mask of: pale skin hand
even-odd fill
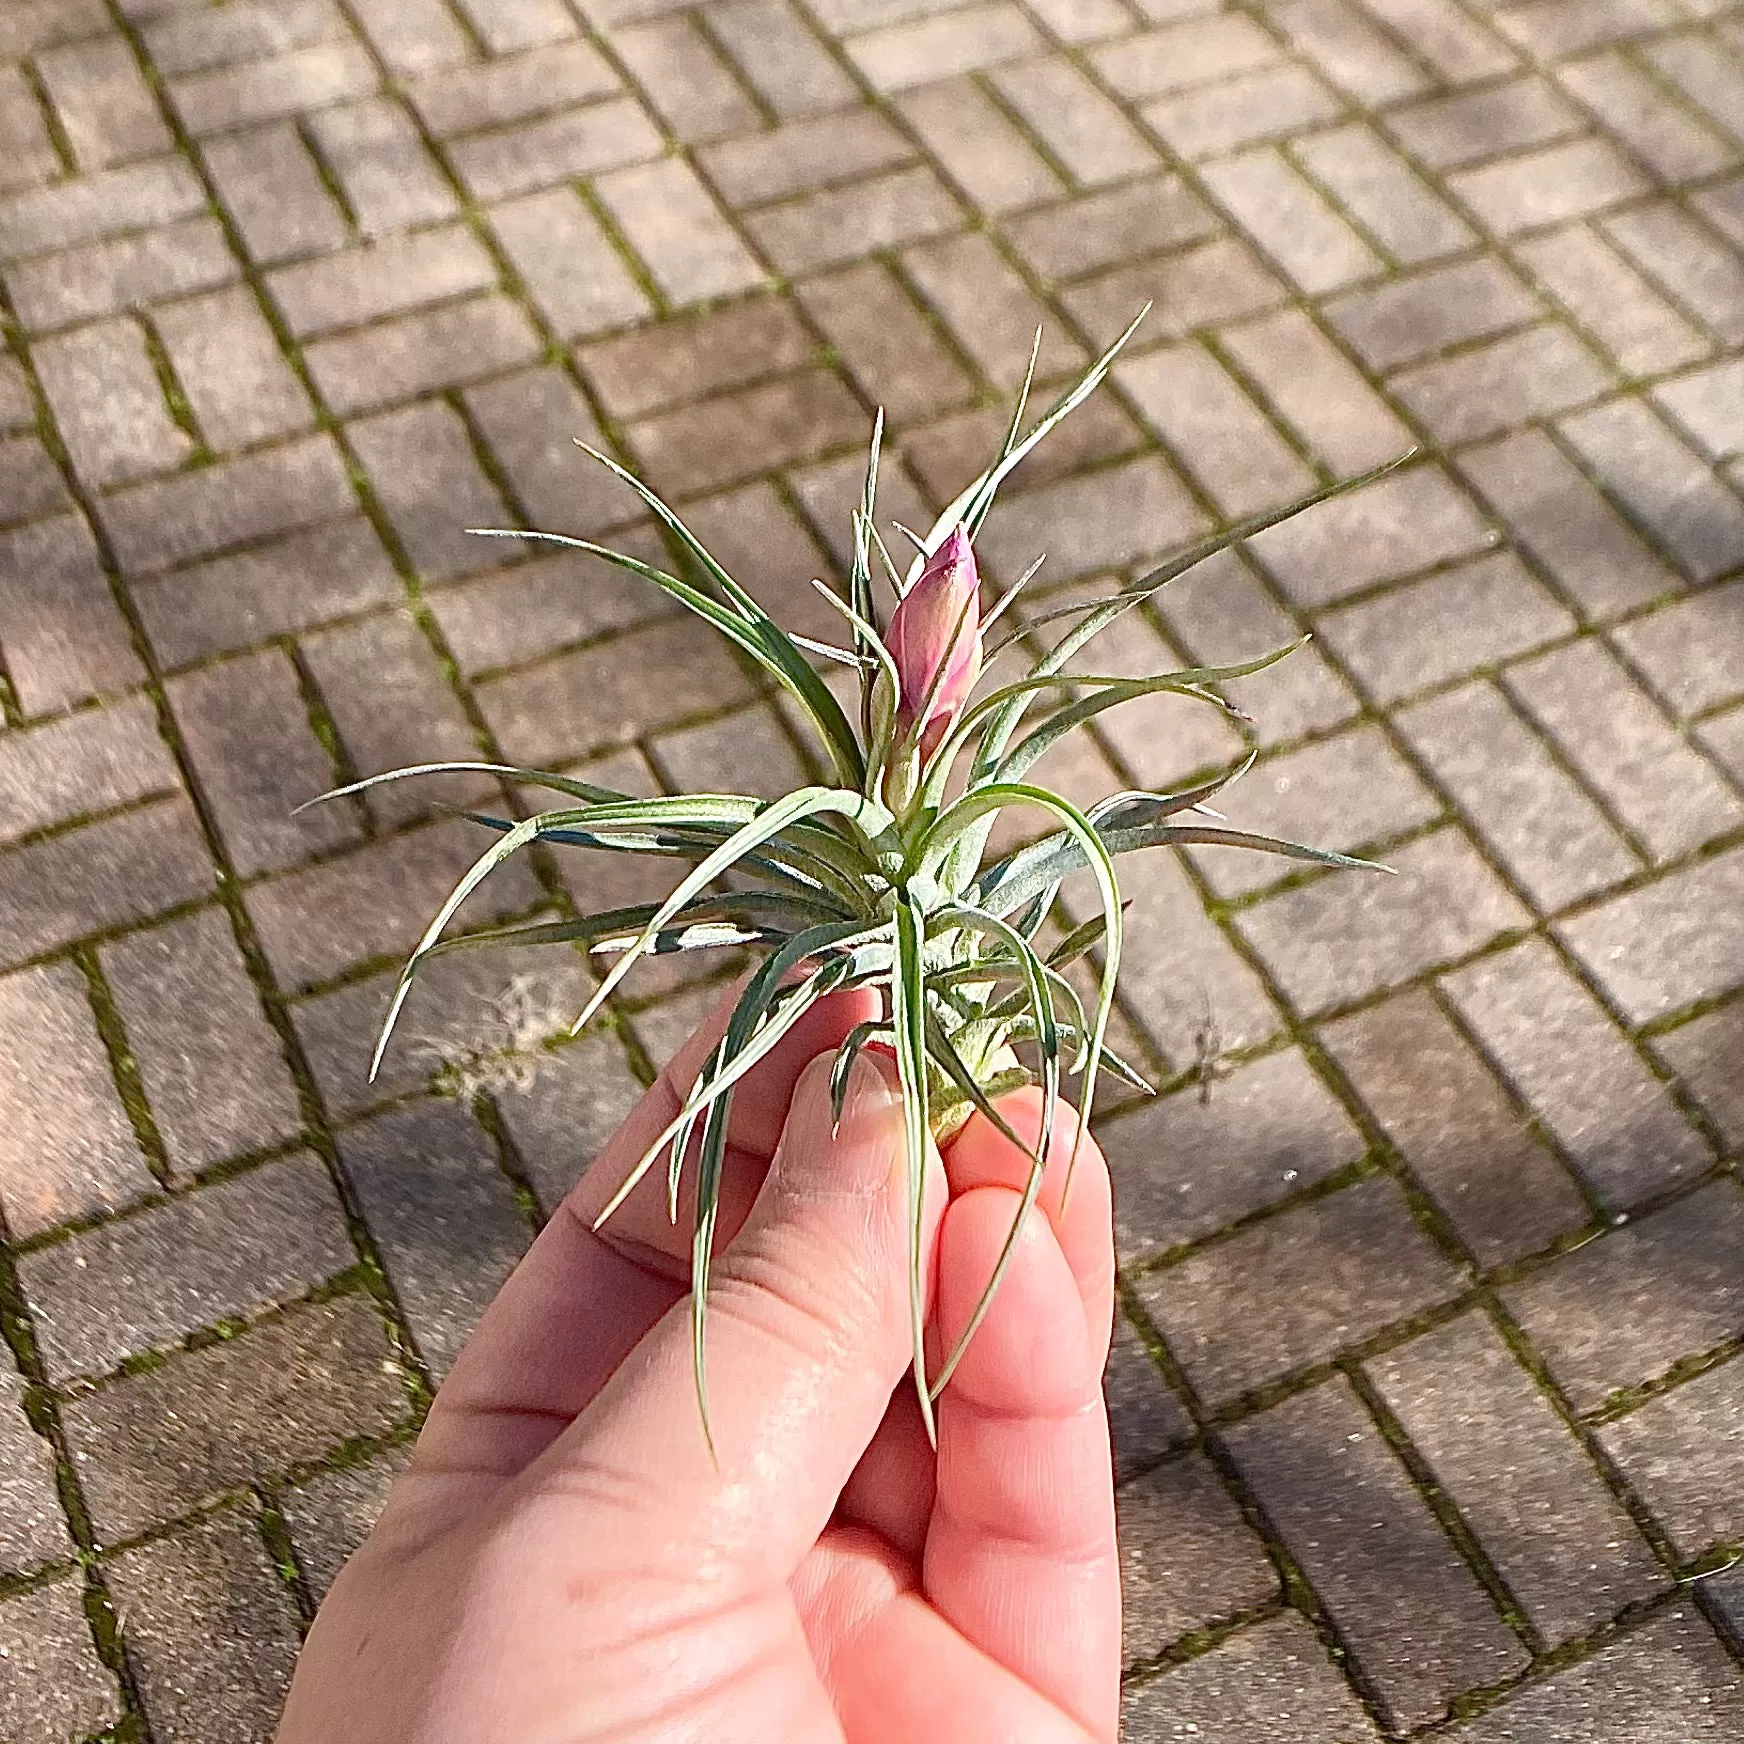
[[[739,1090],[706,1339],[717,1470],[700,1432],[690,1355],[688,1206],[668,1224],[662,1162],[598,1236],[591,1221],[669,1115],[724,1021],[725,1008],[691,1041],[595,1162],[491,1307],[452,1372],[373,1536],[341,1575],[314,1625],[297,1671],[278,1744],[932,1744],[1107,1744],[1117,1731],[1120,1601],[1107,1424],[1099,1385],[1111,1329],[1114,1278],[1107,1169],[1087,1138],[1062,1207],[1069,1120],[1001,1291],[938,1407],[938,1455],[927,1447],[911,1382],[901,1115],[882,1071],[860,1064],[839,1138],[831,1140],[825,1054],[875,1008],[869,995],[826,1000]],[[924,1224],[935,1366],[969,1316],[1013,1218],[1028,1161],[978,1115],[931,1165]],[[1001,1105],[1015,1130],[1034,1135],[1040,1096],[1025,1091]]]

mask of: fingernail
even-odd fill
[[[850,1068],[841,1121],[834,1137],[826,1140],[809,1166],[817,1171],[814,1178],[839,1190],[881,1191],[888,1182],[901,1149],[903,1130],[899,1114],[901,1097],[897,1088],[873,1060],[863,1053],[856,1057]],[[822,1084],[827,1111],[827,1078]]]

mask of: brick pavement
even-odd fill
[[[632,499],[566,447],[582,434],[644,469],[772,602],[810,628],[808,578],[837,559],[872,406],[892,419],[886,512],[913,520],[952,494],[995,434],[1039,320],[1050,379],[1157,303],[1112,389],[1021,473],[985,544],[1002,573],[1046,548],[1052,584],[1106,579],[1193,533],[1418,446],[1412,464],[1181,582],[1109,658],[1238,658],[1312,628],[1314,647],[1242,690],[1266,750],[1229,807],[1236,820],[1385,855],[1405,876],[1282,875],[1212,849],[1138,864],[1122,1028],[1170,1094],[1109,1112],[1125,1311],[1111,1373],[1128,1589],[1129,1738],[1330,1744],[1385,1737],[1677,1744],[1744,1731],[1744,1570],[1744,1490],[1744,579],[1744,70],[1744,11],[1724,0],[708,0],[6,0],[0,19],[0,1323],[0,1738],[218,1744],[269,1737],[300,1627],[368,1519],[478,1307],[709,991],[663,968],[606,1029],[515,1078],[509,1053],[555,1028],[585,974],[572,956],[442,962],[376,1087],[362,1066],[389,972],[472,847],[427,801],[477,798],[490,782],[288,816],[331,781],[429,754],[582,764],[630,788],[797,780],[800,742],[735,661],[612,571],[465,538],[466,523],[528,521],[659,549]],[[1218,726],[1158,699],[1054,762],[1069,789],[1169,781],[1231,755]],[[577,868],[537,858],[487,887],[471,918],[562,907]],[[647,895],[641,870],[587,870],[597,903]]]

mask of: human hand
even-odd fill
[[[795,1744],[844,1739],[849,1744],[1107,1744],[1117,1728],[1120,1604],[1108,1431],[1099,1383],[1111,1332],[1114,1272],[1106,1165],[1086,1137],[1065,1207],[1060,1201],[1072,1123],[1056,1134],[1044,1188],[994,1303],[937,1406],[938,1453],[928,1447],[910,1377],[905,1140],[893,1081],[863,1052],[833,1140],[826,1055],[874,1008],[873,996],[851,992],[823,1001],[742,1085],[735,1100],[706,1335],[716,1465],[705,1446],[694,1389],[688,1316],[689,1206],[672,1226],[657,1168],[596,1235],[591,1221],[662,1126],[724,1026],[727,1004],[689,1042],[598,1157],[491,1306],[436,1399],[409,1469],[317,1616],[297,1670],[278,1744]],[[977,1114],[930,1164],[923,1223],[934,1365],[969,1319],[1014,1217],[1029,1160]],[[1013,1128],[1034,1142],[1041,1098],[1024,1091],[1001,1104]]]

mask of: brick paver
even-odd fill
[[[1041,321],[1046,385],[1156,302],[1112,387],[1013,479],[982,548],[1005,580],[1047,551],[1040,589],[1112,578],[1218,523],[1418,449],[1400,469],[1188,577],[1108,643],[1107,663],[1240,659],[1312,631],[1315,646],[1231,693],[1252,714],[1262,760],[1226,801],[1233,821],[1386,857],[1398,879],[1296,872],[1217,850],[1135,862],[1120,1029],[1166,1093],[1107,1115],[1126,1306],[1109,1373],[1127,1586],[1130,1739],[1674,1739],[1733,1736],[1744,1701],[1744,1585],[1744,1526],[1744,203],[1744,28],[1728,0],[14,0],[0,6],[0,1298],[0,1734],[267,1737],[301,1626],[376,1512],[420,1412],[493,1288],[707,998],[692,969],[655,968],[617,1026],[545,1055],[591,973],[566,949],[443,960],[373,1086],[364,1059],[398,957],[474,847],[444,806],[514,803],[490,777],[288,814],[320,788],[421,756],[584,764],[613,784],[774,788],[806,778],[798,739],[733,657],[617,570],[465,534],[528,521],[671,561],[635,498],[567,445],[577,435],[646,470],[771,607],[811,634],[832,630],[808,580],[837,564],[873,406],[887,411],[886,514],[922,521],[982,462]],[[1239,754],[1220,722],[1158,698],[1049,763],[1073,793],[1176,782]],[[568,859],[494,879],[470,923],[653,895],[646,869]]]

